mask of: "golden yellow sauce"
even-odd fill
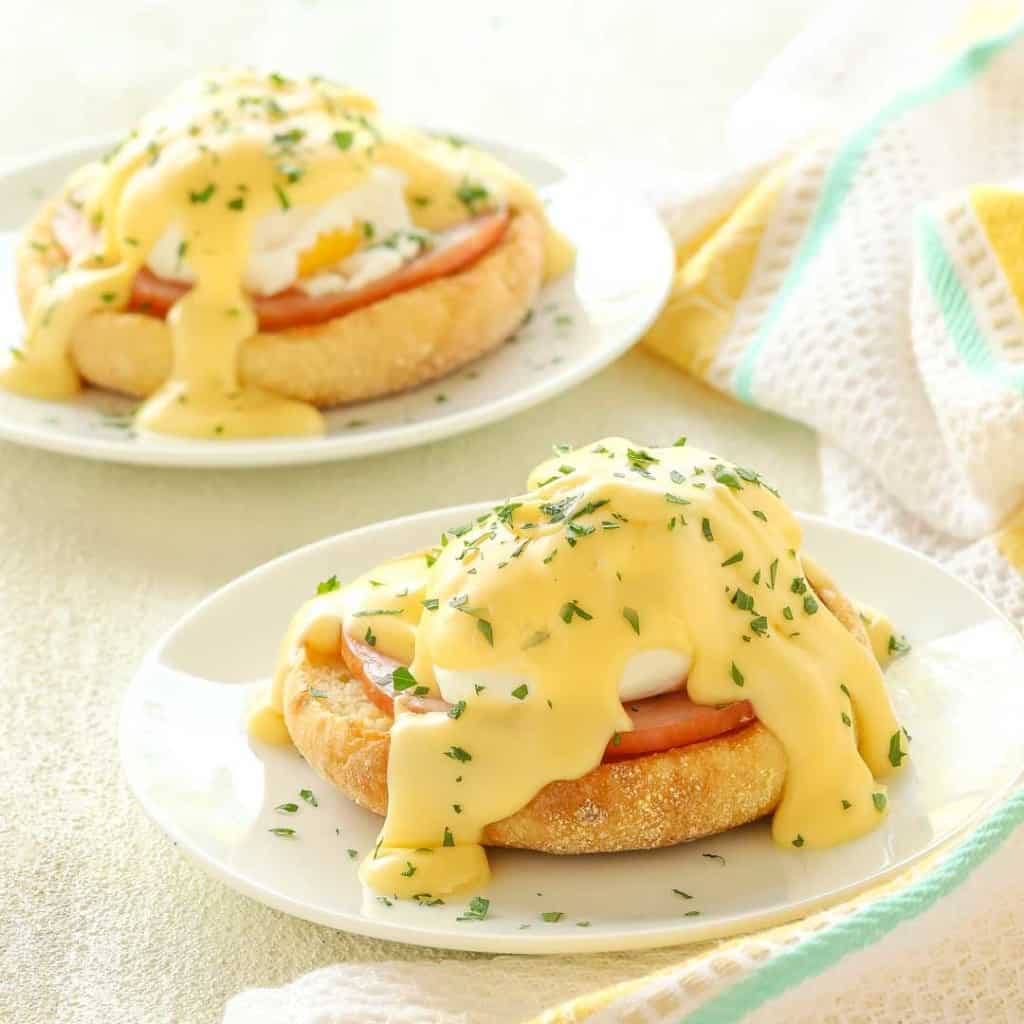
[[[29,315],[24,342],[0,369],[0,387],[33,397],[60,398],[76,394],[82,383],[69,351],[76,323],[92,313],[126,308],[135,276],[168,226],[179,225],[196,283],[168,312],[174,359],[168,381],[139,409],[141,427],[164,433],[211,438],[319,433],[325,425],[315,407],[242,384],[237,371],[241,343],[257,332],[257,319],[242,282],[250,252],[253,224],[272,210],[316,205],[363,183],[375,166],[386,166],[404,173],[411,217],[418,226],[439,232],[485,210],[501,207],[545,213],[533,189],[499,162],[472,147],[450,143],[385,121],[368,98],[318,79],[296,80],[231,71],[192,81],[146,117],[103,166],[82,177],[93,182],[84,212],[100,234],[96,251],[75,254],[66,272],[40,290]],[[572,262],[572,247],[548,227],[546,277],[561,274]],[[320,265],[327,249],[340,260],[352,243],[332,237],[306,263],[306,269]]]
[[[894,659],[909,651],[909,645],[904,637],[896,633],[895,628],[889,617],[875,608],[862,602],[857,602],[856,607],[865,628],[877,661],[884,668]]]
[[[339,627],[359,641],[372,629],[378,649],[406,662],[418,688],[437,696],[442,669],[479,682],[450,713],[402,714],[399,699],[388,768],[389,807],[378,848],[363,864],[360,875],[369,887],[390,894],[443,893],[484,882],[488,874],[480,843],[484,826],[519,811],[548,782],[582,776],[596,767],[614,734],[632,728],[617,693],[624,666],[635,654],[652,649],[671,649],[691,659],[687,687],[694,702],[711,705],[746,699],[786,751],[788,766],[785,788],[771,827],[775,841],[785,846],[821,848],[857,837],[876,827],[886,812],[886,788],[876,780],[896,769],[907,754],[877,660],[816,598],[803,577],[800,525],[778,496],[757,474],[687,446],[644,450],[618,438],[549,459],[530,475],[528,493],[447,534],[428,553],[391,562],[305,605],[284,643],[273,702],[280,711],[282,677],[310,642],[336,650]]]

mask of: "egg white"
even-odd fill
[[[676,650],[659,648],[639,652],[630,658],[624,668],[618,684],[618,691],[621,702],[634,701],[683,688],[691,663],[690,656]],[[512,692],[524,684],[529,688],[526,700],[535,689],[532,675],[498,670],[456,670],[435,666],[434,672],[442,697],[451,704],[476,696],[476,686],[485,686],[488,696],[492,699],[514,704],[519,702]]]
[[[298,279],[299,255],[313,246],[319,236],[333,231],[349,229],[358,222],[372,225],[374,239],[385,239],[413,228],[404,194],[406,176],[395,169],[378,165],[372,169],[366,181],[354,189],[338,194],[323,204],[276,210],[259,218],[253,226],[250,257],[242,283],[249,293],[263,296],[275,294],[294,285]],[[419,245],[410,239],[404,239],[393,247],[371,246],[353,254],[340,267],[341,273],[314,274],[305,284],[307,293],[312,295],[358,286],[392,272],[418,253]],[[184,237],[180,225],[172,224],[163,233],[148,255],[147,267],[162,279],[191,284],[197,279],[188,262],[187,248],[181,256]]]

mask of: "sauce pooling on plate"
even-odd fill
[[[85,168],[70,185],[69,198],[84,243],[71,257],[65,271],[40,288],[29,314],[25,338],[0,371],[0,386],[32,397],[59,398],[75,395],[82,383],[71,357],[71,337],[85,316],[131,308],[133,292],[149,281],[150,292],[162,294],[152,283],[155,267],[182,291],[167,313],[173,352],[170,376],[139,410],[138,425],[158,432],[207,438],[319,433],[325,424],[314,406],[246,385],[238,376],[240,345],[259,331],[252,290],[266,294],[297,284],[311,298],[341,287],[356,288],[432,247],[435,240],[488,212],[530,210],[545,218],[534,190],[499,162],[474,148],[393,124],[379,116],[370,99],[320,79],[294,80],[248,72],[224,72],[189,83],[153,112],[102,164]],[[570,245],[548,226],[546,233],[546,277],[562,273],[573,259]],[[284,243],[304,230],[309,235],[300,251]],[[394,229],[377,238],[378,219]]]
[[[394,689],[419,697],[444,697],[449,710],[404,714],[398,698],[388,765],[388,812],[377,849],[362,864],[361,877],[374,890],[396,895],[440,894],[485,881],[489,870],[481,842],[484,827],[516,812],[551,781],[578,778],[598,766],[612,737],[632,728],[618,690],[627,664],[645,651],[674,652],[688,668],[685,684],[691,700],[711,706],[749,700],[759,721],[782,743],[788,762],[786,782],[772,825],[773,840],[787,847],[824,847],[861,836],[876,827],[886,814],[886,787],[875,780],[892,772],[907,756],[877,660],[815,596],[802,567],[800,524],[758,473],[687,446],[643,450],[622,439],[559,454],[530,474],[529,492],[449,531],[428,552],[386,564],[309,602],[298,614],[285,641],[272,704],[280,712],[283,677],[305,648],[337,650],[340,632],[404,663]]]

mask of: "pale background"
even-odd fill
[[[723,401],[645,353],[632,353],[570,394],[495,426],[415,451],[317,467],[233,472],[155,470],[106,466],[0,445],[0,924],[0,1022],[215,1022],[227,998],[244,987],[281,984],[315,967],[339,961],[433,959],[444,954],[356,937],[292,919],[233,893],[184,859],[134,804],[119,774],[115,736],[119,699],[146,648],[199,598],[244,570],[301,544],[378,519],[513,492],[551,445],[620,432],[645,443],[665,443],[681,433],[766,472],[796,507],[815,511],[821,502],[814,440],[802,427]],[[319,72],[373,93],[389,111],[425,123],[526,144],[564,163],[626,155],[699,173],[726,166],[723,120],[731,103],[811,14],[812,0],[679,2],[384,3],[293,0],[252,3],[51,0],[7,5],[0,47],[0,166],[85,135],[117,132],[185,75],[223,63],[246,62],[285,72]],[[580,958],[568,965],[514,960],[499,1020],[521,1020],[547,1001],[671,962],[672,952]]]

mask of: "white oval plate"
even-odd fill
[[[433,543],[443,529],[466,520],[488,506],[476,505],[421,514],[340,535],[273,560],[214,593],[174,627],[148,656],[128,691],[121,716],[120,749],[128,781],[150,816],[186,851],[225,883],[272,907],[312,921],[367,935],[422,945],[493,952],[550,953],[639,948],[701,940],[780,923],[832,904],[894,874],[974,822],[1009,790],[1024,768],[1018,725],[1024,718],[1024,640],[981,596],[921,556],[875,538],[804,516],[806,547],[831,570],[847,592],[885,609],[914,642],[913,653],[890,667],[888,683],[912,739],[912,767],[890,786],[890,815],[875,834],[829,851],[794,851],[773,845],[764,821],[696,843],[650,852],[560,857],[520,851],[491,850],[493,881],[482,893],[492,901],[486,922],[458,922],[467,897],[433,907],[397,902],[387,905],[366,894],[357,879],[358,857],[372,849],[380,822],[319,779],[295,750],[274,748],[248,738],[243,724],[255,681],[265,678],[290,615],[325,576],[352,577],[381,560]],[[281,838],[267,831],[280,825],[296,829],[296,838]],[[296,802],[301,810],[291,816],[274,811],[283,802]],[[318,807],[301,800],[301,789],[313,790]],[[539,915],[552,910],[565,915],[548,924]]]
[[[135,433],[130,416],[138,402],[90,388],[68,403],[31,400],[0,391],[0,439],[94,459],[126,463],[200,467],[236,467],[299,464],[361,456],[423,444],[505,418],[568,389],[603,368],[634,343],[652,321],[667,294],[674,264],[671,242],[653,210],[634,199],[570,178],[562,178],[559,168],[526,151],[483,140],[481,144],[540,186],[552,220],[578,247],[574,271],[541,290],[531,320],[499,349],[437,382],[391,397],[328,410],[325,437],[221,441],[204,441]],[[19,338],[23,326],[14,291],[13,248],[17,235],[44,197],[56,190],[71,170],[110,148],[109,140],[46,156],[0,176],[0,343],[7,344]]]

